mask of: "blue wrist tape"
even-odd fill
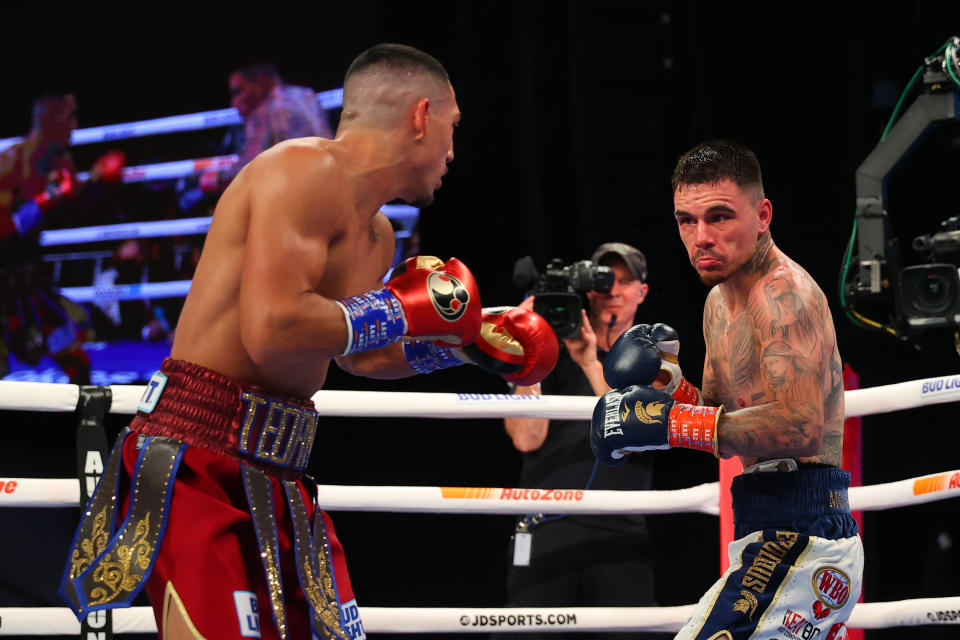
[[[38,204],[33,200],[29,200],[16,211],[12,215],[12,219],[17,229],[18,233],[22,236],[28,233],[42,221],[43,213]]]
[[[452,349],[430,342],[421,340],[405,341],[403,347],[404,354],[409,364],[417,373],[422,374],[463,364],[453,353]]]
[[[348,331],[347,347],[343,355],[376,349],[396,342],[407,333],[407,324],[399,300],[386,289],[379,289],[358,295],[340,299],[337,303],[345,314]]]

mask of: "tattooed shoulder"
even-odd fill
[[[727,311],[726,307],[719,289],[715,287],[709,294],[705,303],[703,318],[703,330],[705,338],[709,341],[709,339],[725,333],[729,323]]]

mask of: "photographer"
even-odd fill
[[[646,523],[643,515],[587,516],[528,515],[518,522],[511,566],[508,577],[508,606],[654,606],[652,557]],[[536,387],[516,387],[515,394],[576,395],[602,395],[610,389],[603,379],[602,361],[617,338],[634,324],[637,310],[648,294],[646,258],[637,248],[615,241],[601,245],[592,255],[592,263],[612,268],[615,280],[608,292],[586,291],[590,311],[581,311],[582,325],[577,336],[563,339],[560,358],[553,372]],[[589,444],[589,421],[505,418],[505,425],[515,447],[524,453],[520,488],[645,490],[651,485],[650,461],[646,454],[630,456],[628,462],[617,467],[597,466]],[[532,309],[535,301],[531,295],[520,306]],[[582,640],[590,634],[576,634]]]

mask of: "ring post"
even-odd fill
[[[851,487],[862,486],[862,443],[861,439],[862,423],[862,418],[858,416],[853,416],[845,419],[844,426],[841,468],[851,473]],[[849,363],[844,363],[842,373],[845,390],[860,389],[859,375],[850,367]],[[849,640],[864,640],[865,635],[863,629],[848,629]],[[852,511],[862,537],[863,529],[862,510]],[[864,593],[865,589],[861,588],[861,593],[858,602],[864,602]]]
[[[734,531],[734,521],[732,507],[731,484],[734,477],[742,472],[743,467],[738,456],[719,460],[719,519],[720,541],[720,576],[724,573],[729,566],[728,545],[733,541]]]
[[[80,488],[80,510],[85,508],[103,471],[108,453],[107,440],[105,428],[105,416],[110,410],[112,395],[110,387],[88,386],[81,386],[77,407],[78,422],[77,433],[77,471]],[[91,613],[80,622],[80,640],[112,640],[112,612],[108,610],[99,610]]]

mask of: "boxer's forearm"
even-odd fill
[[[401,343],[396,343],[379,349],[342,356],[333,358],[340,368],[352,375],[377,379],[398,379],[418,375],[411,367],[404,354]]]
[[[717,426],[719,456],[726,457],[736,455],[763,458],[786,457],[809,457],[815,455],[820,449],[823,433],[822,412],[810,403],[801,402],[785,403],[777,401],[723,414]]]

